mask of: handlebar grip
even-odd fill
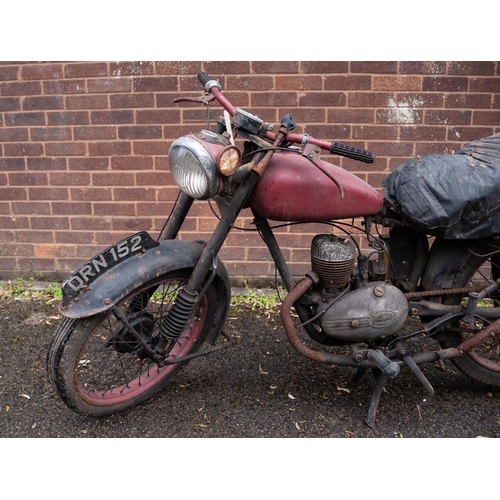
[[[200,83],[204,86],[211,80],[210,76],[206,73],[205,72],[201,72],[199,73],[198,74],[198,79]]]
[[[376,156],[373,152],[336,142],[332,142],[330,150],[330,153],[342,156],[366,163],[373,163]]]

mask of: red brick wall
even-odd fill
[[[205,127],[206,113],[199,105],[173,104],[175,96],[201,94],[196,75],[200,69],[219,79],[226,94],[235,105],[248,109],[266,121],[276,123],[289,111],[299,125],[298,131],[376,151],[378,160],[371,166],[332,156],[329,160],[349,170],[379,188],[384,176],[407,158],[417,154],[453,152],[467,142],[500,131],[500,62],[128,62],[34,63],[0,62],[0,279],[30,273],[36,277],[40,272],[48,279],[62,278],[98,251],[127,234],[143,229],[157,235],[177,193],[169,174],[166,155],[173,138]],[[258,235],[234,230],[221,254],[233,277],[274,276],[274,268]],[[322,227],[294,226],[278,231],[278,238],[294,272],[301,273],[308,264],[310,237]],[[181,237],[207,239],[216,222],[205,201],[197,203]],[[245,212],[237,224],[250,228],[251,216]],[[215,119],[220,109],[213,108]]]

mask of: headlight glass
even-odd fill
[[[219,187],[219,180],[215,163],[207,150],[199,141],[190,136],[185,136],[176,140],[170,148],[168,153],[170,169],[175,181],[181,190],[193,198],[198,199],[206,199],[216,195]]]

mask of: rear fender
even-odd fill
[[[476,250],[486,239],[468,240],[452,240],[436,239],[431,248],[429,259],[421,281],[421,287],[423,291],[430,290],[443,289],[452,287],[455,274],[461,269],[472,252]]]
[[[204,243],[179,240],[164,240],[154,247],[146,250],[142,253],[135,254],[117,264],[98,277],[88,286],[82,288],[77,295],[64,293],[63,283],[63,298],[59,308],[62,315],[69,318],[85,318],[109,310],[134,290],[148,282],[164,274],[175,270],[195,267],[204,249]],[[218,310],[215,321],[220,327],[226,316],[231,293],[228,274],[222,262],[217,259],[217,263],[215,283],[219,301]],[[213,336],[218,336],[216,331]]]

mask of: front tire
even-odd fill
[[[159,367],[147,355],[146,351],[110,311],[81,319],[63,319],[55,332],[48,349],[47,360],[48,375],[62,401],[75,412],[90,416],[103,416],[128,409],[146,400],[166,386],[189,361]],[[132,292],[116,306],[129,323],[151,346],[158,340],[160,322],[164,318],[174,301],[178,290],[188,281],[192,268],[170,272],[143,285]],[[212,283],[200,301],[186,328],[176,341],[171,341],[169,359],[182,357],[197,351],[210,331],[218,306],[216,288]]]
[[[453,279],[452,288],[486,286],[500,277],[500,238],[491,238],[472,251],[462,266],[456,273]],[[485,384],[500,387],[500,334],[497,334],[461,357],[453,359],[454,364],[463,372],[472,378]],[[486,320],[476,317],[470,328],[466,329],[454,323],[445,333],[445,337],[442,344],[445,348],[457,346],[466,339],[489,324]],[[496,291],[483,302],[482,306],[489,305],[499,307],[500,303],[500,291]],[[454,295],[445,298],[444,304],[460,304],[466,296]]]

